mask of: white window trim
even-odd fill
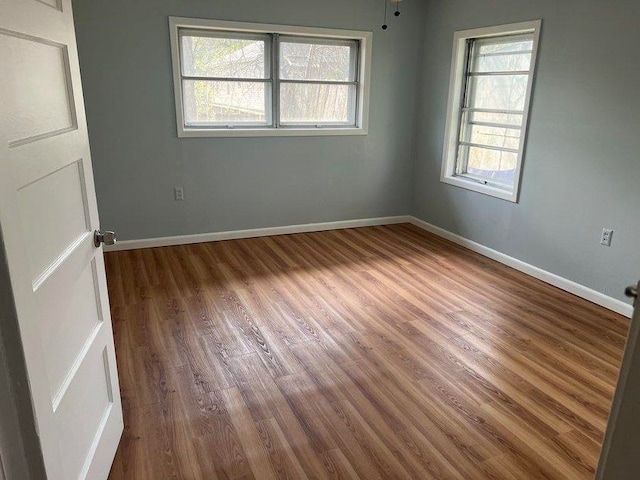
[[[537,62],[538,47],[542,20],[541,20],[467,30],[455,32],[450,78],[450,83],[441,175],[441,182],[517,203],[520,188],[522,167],[528,133],[528,123]],[[457,151],[459,122],[462,104],[466,46],[467,39],[492,37],[519,33],[533,33],[533,49],[530,68],[530,81],[528,85],[523,113],[522,136],[519,149],[513,190],[509,191],[501,188],[483,184],[455,174]]]
[[[169,17],[177,130],[178,137],[256,137],[279,136],[335,136],[368,135],[369,99],[371,72],[371,58],[372,32],[321,28],[252,23],[176,17]],[[355,127],[337,127],[327,126],[317,127],[255,128],[238,126],[232,129],[221,129],[191,128],[184,126],[183,97],[180,64],[180,47],[178,35],[179,29],[193,29],[251,33],[293,35],[342,40],[356,40],[360,41],[358,79],[358,100]]]

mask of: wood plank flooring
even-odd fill
[[[584,479],[593,477],[623,350],[628,320],[407,224],[109,253],[106,259],[119,373],[125,416],[125,432],[111,472],[110,479],[464,479]]]

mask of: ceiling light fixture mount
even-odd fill
[[[396,17],[400,16],[400,14],[399,5],[402,0],[383,0],[384,2],[384,22],[381,28],[384,30],[388,30],[387,18],[388,6],[388,2],[390,2],[395,5],[395,9],[394,16]]]

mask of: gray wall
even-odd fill
[[[410,210],[410,181],[417,84],[422,43],[422,1],[406,1],[403,16],[392,20],[390,30],[380,31],[383,3],[378,0],[74,0],[74,12],[98,200],[102,227],[116,230],[121,240],[405,214]],[[251,138],[218,138],[178,139],[176,133],[168,22],[169,15],[244,21],[315,26],[374,31],[371,96],[370,133],[367,137]],[[186,202],[173,201],[173,186],[185,187]]]
[[[640,216],[637,210],[640,200],[640,65],[638,57],[640,1],[559,0],[429,0],[424,28],[426,32],[413,189],[413,214],[429,222],[524,261],[620,299],[625,285],[635,283],[640,276]],[[514,204],[439,182],[445,123],[453,33],[457,30],[529,20],[543,18],[537,77],[532,106],[520,201]],[[611,249],[598,245],[602,227],[615,229]]]
[[[640,90],[637,85],[640,74],[637,51],[640,2],[585,0],[410,0],[403,2],[404,13],[386,33],[380,30],[382,3],[378,0],[135,0],[74,0],[74,7],[98,199],[103,227],[117,230],[122,240],[414,213],[417,217],[549,271],[622,300],[622,288],[640,277],[640,218],[631,208],[640,204]],[[250,138],[178,139],[176,135],[167,19],[169,15],[370,30],[374,30],[370,133],[367,137]],[[444,184],[439,181],[453,34],[455,30],[535,19],[544,19],[520,202],[515,204]],[[598,245],[602,227],[615,229],[612,248]],[[182,203],[173,201],[173,186],[184,185],[187,199]]]

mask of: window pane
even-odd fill
[[[472,72],[497,72],[520,71],[529,71],[531,60],[531,53],[525,54],[493,55],[477,57]]]
[[[472,111],[470,114],[470,123],[477,122],[492,123],[504,125],[521,126],[523,121],[523,114],[507,114],[491,112],[480,112]]]
[[[265,39],[222,38],[207,36],[193,36],[183,35],[181,41],[182,50],[183,74],[189,76],[200,76],[224,78],[269,78],[268,67],[265,60]]]
[[[239,123],[262,124],[268,123],[266,110],[268,82],[213,81],[191,80],[183,80],[183,91],[185,118],[185,124],[189,125],[206,124],[235,124]]]
[[[337,81],[355,81],[354,59],[356,42],[350,45],[321,44],[313,42],[305,43],[282,40],[280,44],[280,75],[281,79],[296,80]]]
[[[470,102],[471,107],[476,108],[506,110],[524,110],[528,83],[528,75],[490,75],[486,76],[471,77],[469,84]]]
[[[475,147],[460,146],[460,155],[468,155],[466,173],[489,182],[511,187],[513,186],[515,178],[515,172],[517,165],[517,154],[513,153]]]
[[[315,124],[329,123],[354,124],[354,103],[355,87],[351,85],[319,84],[296,84],[282,83],[281,87],[280,100],[280,111],[281,123],[292,123]]]
[[[520,141],[520,130],[486,126],[476,125],[467,125],[462,137],[462,141],[467,141],[471,143],[503,148],[515,149],[519,149]]]
[[[471,71],[476,72],[484,72],[523,71],[528,71],[530,67],[533,44],[533,35],[525,35],[521,36],[505,37],[497,39],[483,39],[474,41],[474,50],[471,65]]]

